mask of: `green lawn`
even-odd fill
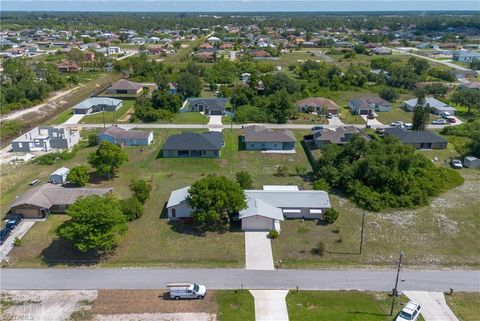
[[[366,123],[364,119],[359,115],[356,115],[352,114],[351,109],[347,106],[345,106],[340,108],[339,112],[340,114],[340,118],[344,123],[349,124],[364,124]]]
[[[106,123],[116,123],[121,122],[122,117],[132,108],[135,102],[134,100],[124,100],[121,108],[114,112],[99,112],[92,114],[87,115],[82,118],[79,123],[96,124],[100,124],[104,122],[104,118]]]
[[[340,291],[291,291],[287,296],[287,305],[290,321],[321,321],[325,320],[332,321],[392,321],[401,308],[409,300],[404,296],[397,298],[394,310],[394,315],[390,317],[391,299],[386,293],[374,292]],[[418,319],[423,321],[422,316]]]
[[[205,116],[198,112],[185,112],[183,113],[176,113],[171,123],[178,124],[207,124],[208,122],[208,117]]]
[[[454,292],[453,295],[446,295],[445,297],[448,304],[454,313],[459,319],[461,321],[475,321],[479,319],[480,313],[480,293],[476,292]]]
[[[167,136],[185,130],[157,130],[155,134],[154,143],[147,148],[133,147],[126,149],[129,154],[129,163],[121,168],[116,178],[110,181],[96,182],[95,186],[106,186],[113,187],[116,194],[122,199],[131,196],[127,186],[132,178],[143,178],[152,182],[153,188],[151,198],[146,204],[144,217],[129,223],[129,230],[113,254],[100,264],[104,266],[148,266],[221,267],[244,267],[244,234],[235,229],[228,233],[208,233],[203,236],[195,235],[188,225],[170,225],[167,220],[160,218],[171,191],[188,185],[209,174],[222,174],[232,178],[238,170],[248,170],[252,176],[255,186],[259,188],[265,184],[296,184],[303,188],[309,188],[310,184],[301,177],[294,175],[296,163],[307,165],[306,157],[298,143],[298,154],[263,154],[259,152],[238,151],[238,131],[225,131],[226,146],[220,159],[168,159],[158,158],[159,151]],[[89,258],[74,251],[66,244],[55,239],[55,234],[46,233],[60,224],[66,217],[52,215],[47,221],[51,226],[46,227],[42,222],[35,225],[27,235],[22,245],[11,253],[15,266],[43,267],[42,256],[52,263],[70,260],[85,260]],[[29,189],[27,182],[37,177],[43,184],[47,179],[49,174],[61,166],[71,167],[85,163],[86,156],[93,148],[80,150],[74,160],[60,161],[51,166],[27,164],[19,170],[3,165],[1,173],[1,205],[3,209],[19,195]],[[281,177],[276,175],[278,165],[287,165],[291,176]],[[298,139],[306,133],[299,130]]]
[[[253,297],[248,290],[236,290],[234,291],[215,291],[215,295],[218,306],[218,321],[254,321],[255,319],[254,301]]]

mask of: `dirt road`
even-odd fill
[[[51,104],[56,104],[56,101],[69,94],[79,89],[82,86],[78,86],[67,90],[58,92],[54,95],[47,99],[47,101],[30,108],[14,111],[6,115],[0,116],[0,121],[14,120],[21,118],[25,115],[31,113],[36,113],[47,107]]]

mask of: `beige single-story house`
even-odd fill
[[[93,195],[104,195],[112,191],[112,188],[69,188],[58,185],[48,183],[43,185],[35,187],[31,189],[16,199],[10,206],[10,213],[21,215],[25,218],[45,218],[51,213],[65,213],[65,212],[69,205],[73,204],[78,198]]]

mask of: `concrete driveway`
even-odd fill
[[[288,294],[288,290],[250,290],[250,291],[254,298],[255,304],[255,321],[287,321],[289,320],[287,307],[285,299],[287,294]]]
[[[15,238],[21,239],[29,230],[35,223],[37,221],[29,220],[22,220],[13,230],[10,234],[8,238],[6,239],[5,243],[0,246],[0,262],[4,260],[7,256],[9,252],[13,249],[14,245]]]
[[[403,293],[411,300],[421,305],[421,314],[426,321],[459,321],[457,317],[453,313],[447,304],[443,292],[434,292],[412,291],[404,291]]]
[[[222,121],[222,115],[213,115],[209,116],[209,121],[207,125],[209,131],[216,131],[221,132],[223,128]]]
[[[66,124],[64,125],[72,124],[78,124],[79,122],[85,115],[81,114],[76,114],[74,115],[73,115],[67,120],[62,124]]]
[[[328,125],[333,126],[343,126],[345,125],[338,116],[334,116],[333,118],[329,119],[328,120]]]
[[[377,126],[383,126],[384,124],[379,121],[375,118],[376,119],[368,119],[366,115],[361,115],[361,117],[365,120],[368,125],[376,127]]]
[[[245,242],[246,264],[246,269],[253,270],[274,270],[273,255],[272,256],[271,241],[267,236],[269,232],[265,232],[257,231],[253,232],[245,231]]]

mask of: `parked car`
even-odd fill
[[[404,123],[404,128],[408,130],[408,129],[412,129],[413,128],[413,124],[411,123]]]
[[[456,118],[452,117],[448,117],[447,120],[449,123],[456,123]]]
[[[462,169],[463,167],[462,162],[458,159],[452,159],[450,163],[452,168],[457,169]]]
[[[396,319],[396,321],[414,321],[418,320],[419,316],[420,316],[421,306],[413,301],[409,301],[403,308],[399,313]]]
[[[167,288],[169,288],[170,294],[170,298],[175,300],[184,299],[203,299],[206,294],[206,286],[185,282],[187,283],[167,283]]]
[[[453,116],[448,112],[443,112],[439,115],[443,118],[447,118],[451,116]]]
[[[377,134],[382,135],[385,133],[385,129],[383,128],[376,128],[375,131]]]
[[[403,121],[395,121],[391,123],[390,126],[395,127],[401,127],[401,128],[405,127],[405,125]]]
[[[437,125],[443,125],[447,124],[447,120],[446,120],[442,118],[438,118],[440,119],[436,119],[432,121],[432,124]]]
[[[5,241],[8,237],[10,233],[10,230],[5,227],[6,228],[1,229],[0,232],[0,245],[4,244]]]
[[[326,113],[326,118],[328,119],[332,119],[333,118],[333,114],[329,112]]]
[[[15,216],[17,217],[13,217],[9,218],[7,222],[5,227],[10,230],[12,230],[20,223],[21,219],[21,217]]]
[[[372,114],[368,114],[367,117],[367,119],[375,119],[374,115]]]
[[[311,128],[312,131],[319,130],[323,129],[324,127],[321,125],[317,125]]]

